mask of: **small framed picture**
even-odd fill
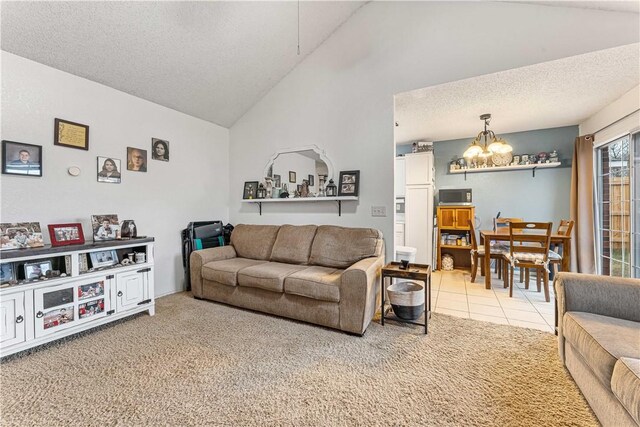
[[[131,147],[127,147],[127,170],[132,171],[147,172],[147,151],[142,149]]]
[[[11,141],[2,140],[2,174],[34,176],[42,177],[42,146]]]
[[[313,186],[315,185],[314,182],[314,175],[308,175],[308,184],[309,186]]]
[[[69,223],[67,224],[54,224],[48,225],[49,234],[52,246],[60,246],[78,244],[82,244],[85,242],[81,223]]]
[[[244,183],[243,198],[244,199],[255,199],[257,196],[258,181],[249,181]]]
[[[120,237],[120,230],[118,216],[114,214],[108,214],[106,215],[92,215],[91,219],[93,232],[93,241],[99,241],[114,240]]]
[[[118,264],[118,259],[116,250],[106,250],[102,251],[92,252],[89,254],[93,268],[97,268],[114,265]]]
[[[159,139],[155,138],[152,138],[152,159],[157,160],[169,162],[169,141]]]
[[[304,186],[300,184],[299,183],[296,187],[297,192],[300,193],[302,192],[302,187]]]
[[[289,171],[289,183],[296,183],[296,172],[294,171]]]
[[[273,175],[274,181],[274,187],[279,188],[281,187],[281,176],[276,174],[277,175]]]
[[[0,250],[8,250],[41,247],[45,246],[41,230],[40,224],[36,222],[21,222],[19,223],[0,223]]]
[[[0,283],[4,283],[14,281],[16,280],[16,275],[15,268],[13,263],[6,263],[4,264],[0,264]]]
[[[46,276],[47,271],[52,270],[52,264],[50,260],[45,261],[40,261],[32,263],[24,263],[24,269],[25,279],[30,280],[37,279],[42,276]]]
[[[359,188],[359,175],[360,171],[359,170],[355,171],[341,171],[339,178],[339,196],[358,196]]]
[[[97,167],[98,171],[97,176],[97,182],[116,183],[121,183],[121,160],[108,157],[103,157],[97,156]]]
[[[89,150],[89,126],[57,118],[55,119],[54,134],[54,145],[56,145],[85,150]]]

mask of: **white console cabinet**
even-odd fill
[[[2,282],[0,286],[0,357],[5,356],[140,312],[147,311],[153,316],[155,310],[153,278],[153,237],[129,240],[94,243],[62,247],[50,247],[0,252],[0,264],[2,268]],[[26,279],[27,270],[32,271],[29,265],[42,265],[43,277]],[[130,253],[133,260],[138,253],[138,264],[129,260]],[[108,265],[110,259],[114,265]]]

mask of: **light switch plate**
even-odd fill
[[[374,217],[386,217],[386,207],[384,206],[372,206],[371,209],[371,215]]]

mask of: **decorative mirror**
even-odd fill
[[[313,189],[315,188],[314,192],[324,188],[325,183],[334,178],[334,170],[331,161],[326,157],[325,152],[314,145],[309,146],[280,150],[273,154],[267,163],[264,170],[264,176],[272,179],[275,187],[282,187],[285,183],[290,190],[295,190],[297,185],[302,185],[305,179],[309,187]]]

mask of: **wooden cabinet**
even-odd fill
[[[442,254],[448,254],[453,256],[455,268],[470,268],[470,252],[471,248],[469,238],[469,220],[473,221],[475,218],[475,208],[472,206],[437,206],[437,213],[438,232],[437,241],[437,268],[439,271],[442,267]],[[464,244],[458,245],[458,239]]]
[[[150,299],[149,291],[149,279],[148,275],[150,268],[134,271],[124,273],[117,274],[116,308],[116,312],[120,312],[133,309]]]
[[[395,157],[395,175],[394,179],[395,197],[405,197],[405,187],[406,183],[405,172],[405,157]]]
[[[433,184],[433,179],[434,157],[432,152],[425,152],[421,153],[414,153],[405,155],[405,186],[418,185],[422,185]]]
[[[3,347],[20,343],[25,341],[25,314],[24,303],[25,298],[24,291],[12,294],[0,296],[0,345]]]

